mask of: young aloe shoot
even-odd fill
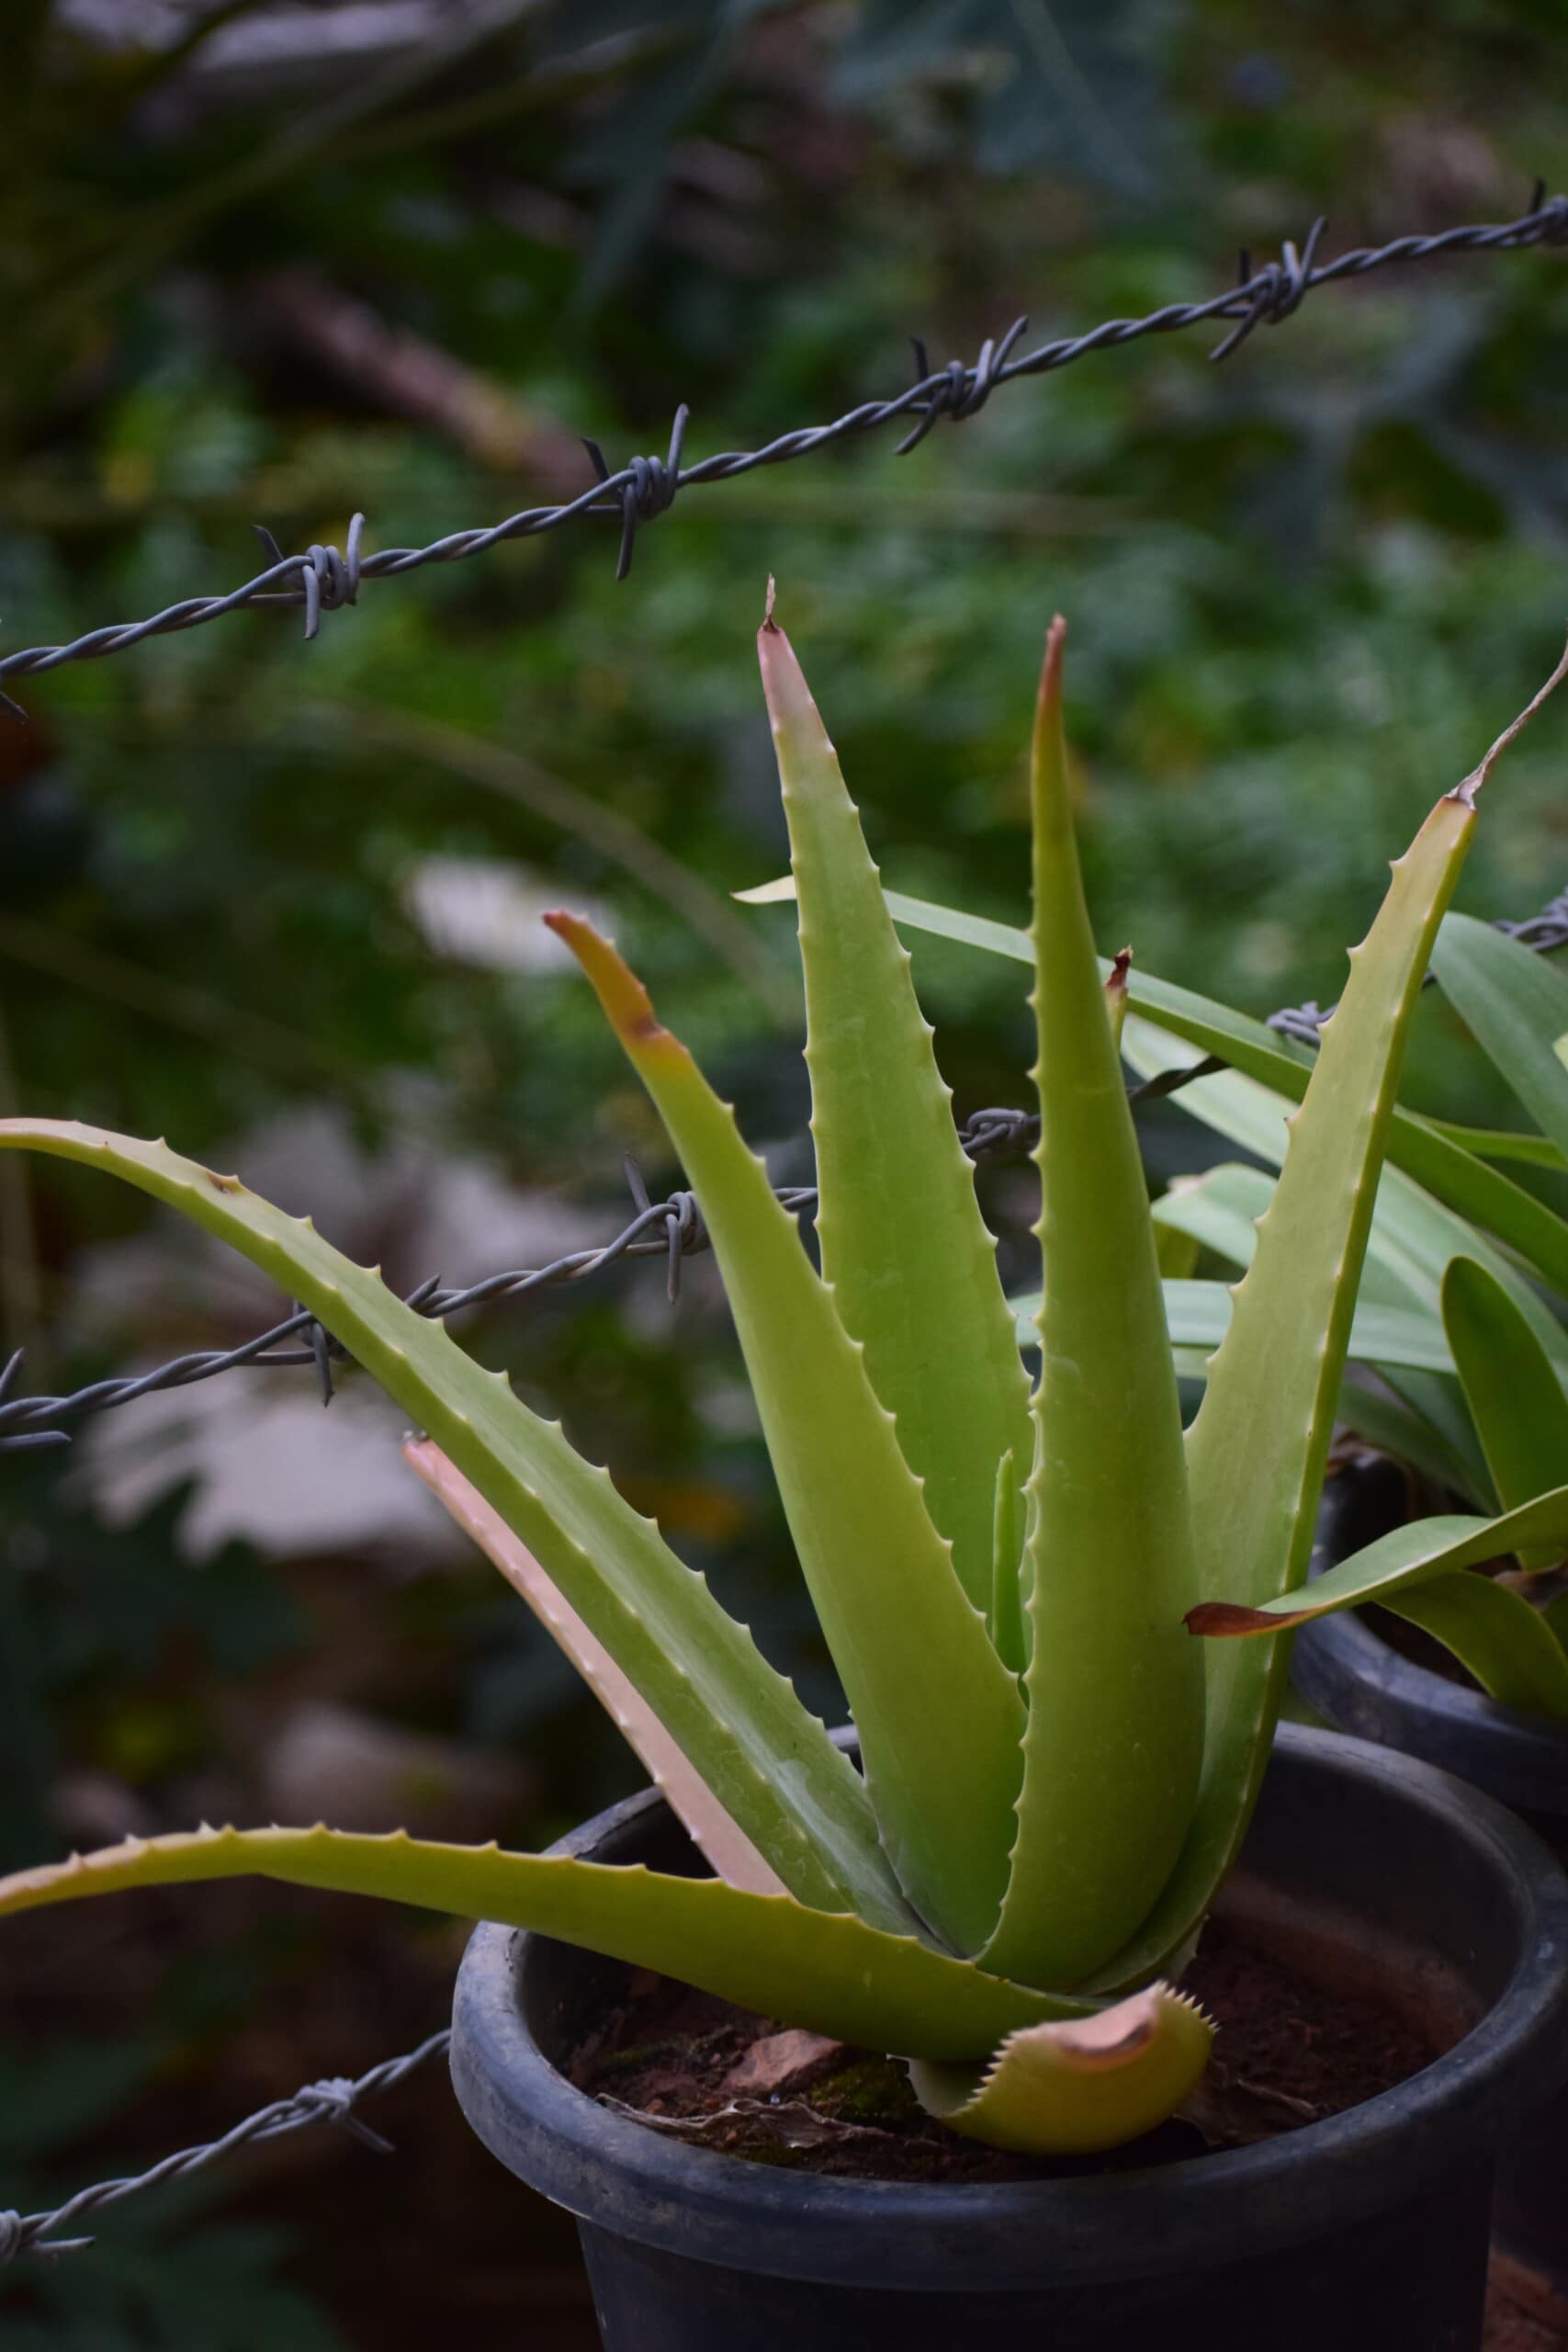
[[[819,1191],[820,1273],[733,1119],[611,944],[572,914],[553,916],[665,1123],[712,1236],[798,1560],[855,1717],[863,1778],[658,1532],[566,1438],[379,1281],[242,1184],[153,1145],[47,1119],[0,1122],[0,1142],[105,1167],[229,1241],[309,1307],[423,1431],[413,1462],[582,1668],[716,1866],[712,1880],[316,1829],[211,1830],[141,1841],[0,1881],[0,1913],[120,1887],[256,1872],[528,1927],[658,1970],[785,2021],[907,2056],[920,2098],[959,2130],[1009,2149],[1085,2152],[1136,2137],[1180,2105],[1207,2061],[1210,2025],[1166,1980],[1178,1967],[1240,1847],[1275,1725],[1280,1644],[1191,1641],[1183,1620],[1221,1600],[1265,1614],[1302,1583],[1403,1045],[1431,945],[1473,831],[1478,774],[1439,801],[1395,874],[1324,1042],[1191,1430],[1183,1439],[1156,1239],[1120,1068],[1120,1027],[1139,984],[1122,958],[1103,987],[1074,846],[1063,729],[1063,625],[1049,632],[1031,761],[1041,1300],[1028,1324],[1041,1373],[1031,1385],[898,933],[821,719],[771,611],[758,642],[793,851]],[[1568,1496],[1531,1506],[1530,1544],[1568,1539]]]

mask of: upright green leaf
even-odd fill
[[[1462,1386],[1501,1503],[1509,1510],[1568,1481],[1568,1397],[1540,1340],[1513,1298],[1483,1266],[1472,1257],[1456,1257],[1446,1269],[1442,1295],[1443,1318]],[[1531,1570],[1553,1565],[1561,1552],[1550,1547],[1521,1553],[1521,1566]]]
[[[919,1487],[899,1452],[894,1421],[868,1381],[862,1351],[849,1337],[767,1175],[682,1045],[659,1023],[644,989],[611,946],[575,916],[547,918],[581,960],[625,1049],[665,1122],[711,1232],[798,1556],[859,1730],[868,1787],[893,1867],[921,1916],[962,1950],[976,1951],[994,1925],[1007,1875],[1007,1823],[1018,1785],[1023,1703],[925,1510]]]
[[[1520,943],[1469,917],[1452,914],[1445,922],[1434,952],[1434,968],[1445,994],[1557,1150],[1568,1153],[1568,976]]]
[[[397,1300],[374,1272],[356,1267],[315,1232],[243,1186],[154,1143],[136,1141],[66,1122],[0,1120],[0,1148],[33,1148],[104,1169],[166,1203],[235,1248],[310,1310],[433,1439],[525,1543],[616,1664],[631,1678],[729,1815],[801,1900],[829,1910],[853,1909],[885,1928],[907,1925],[908,1915],[879,1843],[860,1777],[739,1626],[599,1469],[575,1453],[558,1424],[543,1421],[513,1395],[503,1374],[482,1372],[443,1330]]]
[[[1038,1148],[1043,1295],[1037,1329],[1043,1363],[1033,1402],[1037,1441],[1029,1487],[1026,1582],[1031,1634],[1023,1779],[1008,1896],[984,1964],[1031,1982],[1075,1984],[1132,1933],[1168,1875],[1187,1830],[1202,1748],[1203,1674],[1180,1625],[1196,1590],[1177,1390],[1141,1159],[1095,952],[1074,841],[1062,724],[1063,623],[1055,622],[1047,644],[1033,741],[1035,1008],[1042,1132]]]
[[[900,1451],[923,1485],[929,1516],[953,1546],[953,1566],[975,1604],[988,1607],[996,1472],[1004,1453],[1029,1459],[1029,1392],[995,1265],[996,1245],[978,1211],[972,1168],[964,1154],[909,971],[838,760],[786,638],[770,618],[759,635],[760,661],[775,742],[797,895],[819,1204],[816,1221],[822,1270],[845,1329],[863,1345],[872,1387],[895,1417]]]
[[[213,1829],[139,1840],[0,1879],[0,1917],[52,1904],[140,1887],[253,1875],[389,1900],[536,1931],[672,1977],[759,2012],[854,2043],[940,2061],[975,2060],[1022,2026],[1090,2015],[1090,2005],[1014,1985],[908,1936],[884,1932],[853,1917],[807,1909],[791,1896],[753,1894],[713,1879],[665,1876],[644,1869],[412,1840],[400,1831],[380,1837],[315,1829]]]

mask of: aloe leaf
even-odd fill
[[[1500,1501],[1507,1510],[1550,1489],[1568,1476],[1568,1399],[1547,1354],[1517,1305],[1493,1275],[1472,1258],[1457,1257],[1445,1271],[1442,1297],[1444,1322],[1463,1390]],[[1520,1563],[1527,1570],[1552,1565],[1557,1553],[1537,1554],[1527,1547]]]
[[[0,1120],[0,1148],[32,1148],[104,1169],[171,1205],[236,1249],[313,1313],[443,1450],[529,1547],[604,1648],[639,1689],[724,1807],[801,1900],[827,1910],[852,1909],[891,1929],[908,1925],[908,1913],[879,1843],[863,1786],[852,1767],[706,1588],[616,1491],[606,1473],[578,1456],[559,1428],[529,1411],[501,1374],[483,1372],[447,1336],[323,1240],[308,1221],[291,1218],[240,1183],[152,1144],[68,1123]]]
[[[1568,978],[1523,944],[1471,918],[1454,914],[1446,921],[1434,951],[1433,966],[1443,991],[1559,1154],[1568,1151]]]
[[[1073,832],[1062,717],[1063,623],[1054,622],[1047,640],[1032,757],[1036,1024],[1042,1132],[1037,1150],[1043,1284],[1024,1577],[1030,1629],[1024,1769],[1007,1900],[984,1964],[1026,1981],[1073,1984],[1112,1951],[1148,1910],[1185,1838],[1202,1752],[1203,1675],[1179,1629],[1196,1587],[1179,1403],[1142,1164],[1085,901]]]
[[[1217,1599],[1199,1605],[1188,1616],[1190,1631],[1211,1637],[1253,1636],[1277,1633],[1343,1609],[1372,1603],[1390,1606],[1410,1588],[1487,1563],[1523,1545],[1552,1546],[1559,1554],[1568,1545],[1568,1485],[1491,1520],[1456,1514],[1427,1518],[1395,1528],[1299,1589],[1257,1604]]]
[[[786,1892],[777,1873],[724,1809],[647,1702],[569,1603],[540,1564],[472,1485],[429,1440],[410,1440],[402,1447],[405,1461],[531,1609],[607,1712],[717,1876],[754,1893],[773,1894]]]
[[[1487,1577],[1462,1572],[1404,1591],[1388,1604],[1392,1611],[1420,1628],[1449,1648],[1489,1696],[1506,1706],[1559,1720],[1568,1720],[1568,1658],[1555,1632],[1523,1595]]]
[[[863,1344],[872,1388],[896,1419],[900,1451],[924,1486],[926,1510],[952,1544],[953,1566],[976,1606],[989,1606],[996,1466],[1008,1452],[1022,1463],[1030,1453],[1029,1392],[995,1265],[996,1244],[979,1213],[972,1168],[962,1148],[908,967],[832,746],[786,637],[770,618],[759,634],[759,656],[775,744],[797,893],[818,1193],[816,1225],[822,1272],[845,1330]]]
[[[1351,1326],[1348,1353],[1350,1358],[1369,1363],[1451,1373],[1455,1367],[1441,1324],[1435,1317],[1377,1306],[1358,1306]],[[1230,1287],[1213,1280],[1166,1280],[1162,1285],[1168,1336],[1174,1346],[1212,1351],[1219,1348],[1231,1326],[1234,1296]],[[1039,1297],[1013,1301],[1020,1345],[1033,1348],[1040,1344],[1037,1322]]]
[[[1568,1296],[1568,1222],[1454,1138],[1442,1124],[1396,1107],[1387,1140],[1388,1159],[1464,1217],[1475,1220],[1530,1262],[1552,1286]],[[1303,1096],[1314,1068],[1311,1055],[1256,1021],[1190,990],[1134,968],[1128,981],[1131,1012],[1299,1102]],[[885,901],[900,929],[923,932],[1027,964],[1032,961],[1029,933],[1012,925],[967,914],[889,890]],[[784,878],[736,896],[755,904],[783,901],[794,894],[791,880]]]
[[[738,2005],[849,2042],[942,2061],[975,2059],[1022,2026],[1089,2014],[1089,2005],[1012,1984],[908,1936],[884,1933],[857,1917],[809,1909],[790,1896],[754,1894],[716,1880],[678,1877],[570,1859],[412,1840],[400,1831],[383,1836],[349,1835],[319,1826],[310,1829],[212,1829],[139,1840],[0,1879],[0,1917],[80,1897],[141,1887],[252,1875],[380,1898],[539,1932],[632,1964],[658,1971]]]
[[[899,1452],[894,1420],[870,1385],[861,1348],[849,1338],[762,1167],[682,1045],[658,1023],[646,992],[612,947],[575,916],[547,918],[582,962],[618,1037],[665,1122],[711,1233],[803,1571],[859,1731],[869,1792],[896,1873],[921,1916],[962,1950],[977,1950],[994,1925],[1007,1875],[1007,1824],[1018,1784],[1023,1703],[924,1508],[920,1488]]]
[[[1027,2155],[1094,2154],[1137,2139],[1173,2114],[1197,2086],[1212,2052],[1214,2026],[1189,1997],[1160,1984],[1131,1996],[1090,2019],[1021,2029],[1008,2039],[987,2067],[976,2070],[915,2060],[908,2070],[921,2105],[953,2130],[992,2145]]]

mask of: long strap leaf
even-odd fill
[[[1506,1510],[1527,1501],[1568,1477],[1568,1398],[1544,1347],[1515,1300],[1489,1271],[1471,1256],[1454,1258],[1445,1271],[1442,1297],[1444,1321],[1463,1389],[1499,1499]],[[1520,1561],[1528,1570],[1551,1565],[1556,1554],[1526,1547]]]
[[[142,1887],[253,1875],[377,1897],[537,1931],[671,1976],[762,2014],[874,2050],[942,2060],[975,2060],[1022,2025],[1089,2015],[1089,2005],[1014,1985],[910,1937],[884,1933],[853,1917],[810,1910],[790,1896],[750,1894],[716,1880],[667,1876],[642,1869],[413,1840],[401,1831],[386,1836],[352,1835],[317,1828],[212,1829],[140,1840],[0,1879],[0,1917],[85,1896]]]
[[[1142,1164],[1085,903],[1073,832],[1062,721],[1063,623],[1048,638],[1033,747],[1035,1012],[1037,1028],[1043,1295],[1037,1328],[1042,1367],[1033,1402],[1037,1441],[1030,1481],[1025,1581],[1031,1634],[1024,1766],[1010,1880],[986,1964],[1031,1982],[1074,1984],[1110,1954],[1144,1917],[1174,1862],[1187,1828],[1202,1753],[1203,1675],[1180,1626],[1196,1590],[1179,1408]]]
[[[784,1680],[761,1659],[750,1636],[595,1466],[513,1395],[503,1374],[486,1374],[443,1330],[396,1299],[375,1272],[355,1266],[304,1221],[291,1218],[240,1183],[152,1144],[65,1122],[0,1120],[0,1148],[29,1148],[104,1169],[164,1202],[231,1245],[309,1308],[434,1441],[531,1549],[617,1665],[631,1678],[728,1813],[800,1899],[826,1909],[854,1909],[886,1928],[908,1926],[908,1913],[881,1849],[860,1778]]]
[[[581,960],[627,1055],[665,1121],[713,1238],[798,1556],[860,1735],[868,1787],[894,1870],[921,1916],[962,1951],[977,1951],[994,1926],[1007,1874],[1007,1824],[1018,1784],[1023,1702],[957,1576],[864,1367],[768,1177],[684,1046],[658,1023],[645,990],[612,947],[578,917],[547,918]]]
[[[900,1451],[923,1485],[932,1522],[952,1543],[954,1567],[976,1606],[989,1608],[997,1466],[1009,1453],[1021,1466],[1030,1459],[1029,1392],[995,1267],[996,1244],[978,1212],[973,1170],[958,1142],[950,1102],[909,974],[910,956],[898,938],[834,750],[786,637],[770,618],[759,635],[759,655],[775,743],[796,884],[818,1193],[817,1229],[822,1271],[845,1329],[863,1345],[872,1387],[896,1418]]]
[[[1568,1151],[1568,977],[1517,941],[1472,918],[1451,914],[1440,931],[1432,959],[1440,987],[1558,1152]]]

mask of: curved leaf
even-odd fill
[[[1391,1607],[1404,1591],[1432,1578],[1475,1566],[1526,1545],[1568,1546],[1568,1485],[1493,1520],[1446,1514],[1409,1522],[1390,1532],[1301,1588],[1258,1604],[1214,1600],[1190,1611],[1187,1623],[1192,1633],[1219,1637],[1275,1634],[1339,1610],[1373,1602]]]
[[[786,637],[770,618],[758,639],[796,880],[818,1199],[816,1225],[822,1272],[845,1329],[863,1345],[871,1385],[896,1419],[899,1448],[923,1487],[931,1521],[952,1543],[953,1566],[976,1606],[989,1608],[996,1471],[1003,1454],[1030,1458],[1029,1391],[996,1269],[996,1244],[978,1211],[973,1170],[958,1141],[951,1104],[909,974],[910,956],[897,936],[835,753]]]
[[[1348,1353],[1355,1361],[1451,1373],[1455,1366],[1442,1326],[1434,1317],[1376,1306],[1359,1306],[1352,1321]],[[1213,1352],[1220,1346],[1232,1324],[1232,1287],[1215,1280],[1166,1280],[1162,1285],[1168,1331],[1173,1346]],[[1026,1298],[1012,1302],[1021,1346],[1038,1347],[1038,1298]]]
[[[1523,1595],[1485,1576],[1465,1572],[1441,1577],[1399,1593],[1386,1604],[1397,1615],[1416,1625],[1448,1647],[1491,1697],[1504,1704],[1559,1720],[1568,1719],[1568,1659],[1553,1629]]]
[[[1024,2028],[1009,2037],[987,2067],[979,2071],[913,2061],[909,2075],[923,2107],[952,2129],[994,2146],[1031,2155],[1094,2154],[1139,2138],[1172,2115],[1197,2086],[1212,2050],[1214,2026],[1188,1996],[1159,1984],[1086,2020]]]
[[[898,1447],[893,1419],[873,1391],[860,1350],[848,1336],[761,1163],[682,1044],[659,1024],[646,992],[612,947],[581,920],[565,914],[547,918],[581,960],[628,1057],[666,1123],[711,1233],[800,1562],[858,1728],[871,1798],[894,1869],[921,1916],[962,1950],[977,1950],[994,1925],[1007,1872],[1007,1826],[1018,1782],[1023,1709],[1016,1683],[992,1647],[984,1619],[967,1597]]]
[[[435,1325],[397,1300],[379,1279],[242,1184],[152,1144],[65,1122],[0,1120],[0,1148],[36,1149],[104,1169],[167,1204],[233,1247],[308,1307],[435,1442],[529,1547],[617,1665],[631,1678],[724,1807],[801,1900],[831,1910],[852,1908],[886,1928],[907,1927],[908,1913],[879,1843],[861,1778],[739,1625],[599,1469],[577,1455],[558,1424],[544,1421],[513,1395],[503,1374],[485,1373]]]
[[[0,1917],[79,1897],[140,1887],[253,1875],[385,1899],[529,1929],[668,1975],[769,2017],[876,2050],[942,2060],[973,2059],[1023,2025],[1089,2014],[1089,2005],[1017,1986],[908,1937],[886,1934],[853,1917],[810,1910],[788,1895],[753,1894],[716,1880],[676,1877],[625,1867],[410,1839],[402,1831],[378,1838],[317,1828],[212,1829],[140,1840],[0,1879]]]

